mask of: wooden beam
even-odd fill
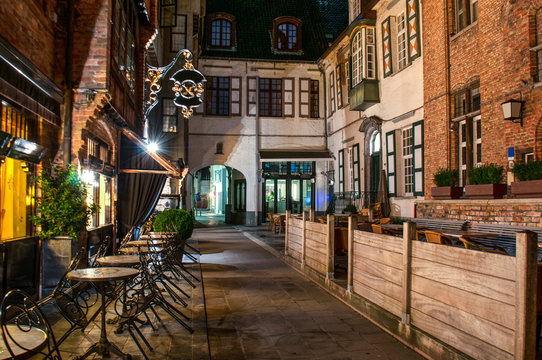
[[[170,172],[171,171],[163,170],[154,170],[134,169],[120,169],[119,172],[122,173],[130,173],[134,174],[138,173],[149,174],[162,174],[170,176],[174,176],[177,175]]]

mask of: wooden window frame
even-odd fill
[[[176,27],[177,15],[177,0],[160,0],[159,27],[162,28],[172,28]],[[173,21],[172,23],[164,24],[164,10],[168,8],[172,8],[173,14],[172,12]]]
[[[227,117],[231,116],[231,77],[215,76],[208,76],[206,84],[207,88],[205,92],[206,94],[206,99],[205,114],[211,116],[216,116]],[[228,100],[227,101],[227,114],[222,113],[219,111],[224,109],[221,105],[221,94],[225,91],[227,91]],[[221,80],[228,79],[228,84],[227,88],[221,86]],[[216,103],[216,112],[212,111],[212,105]],[[212,84],[216,78],[217,83],[216,86]]]
[[[332,70],[329,75],[329,86],[330,98],[329,96],[330,104],[330,116],[336,111],[335,94],[335,84],[334,71]]]
[[[320,110],[319,101],[319,80],[315,80],[311,79],[309,81],[309,118],[320,118],[320,117],[319,108]],[[316,88],[314,90],[313,87],[314,84],[316,84]]]
[[[258,85],[258,90],[259,94],[258,99],[258,112],[259,116],[266,117],[284,117],[284,103],[283,92],[284,88],[283,79],[271,78],[259,78]],[[277,109],[273,109],[273,102],[275,94],[280,94],[280,114],[274,111]],[[269,102],[269,107],[267,112],[263,113],[262,100],[262,94],[267,94],[267,99]],[[262,82],[269,81],[269,89],[262,89]],[[280,84],[280,89],[274,89],[275,84]]]
[[[186,47],[187,37],[187,22],[188,20],[187,15],[183,14],[177,14],[176,16],[177,18],[184,17],[184,29],[180,29],[178,25],[180,24],[177,20],[177,24],[175,27],[171,28],[171,30],[169,38],[170,52],[174,53],[178,53],[181,50],[185,49],[187,46]],[[183,35],[184,39],[184,46],[183,46],[178,49],[174,49],[173,42],[174,35]],[[178,31],[181,30],[183,31]]]
[[[273,47],[275,51],[282,52],[298,52],[302,51],[302,22],[300,19],[290,16],[277,17],[273,22]],[[295,44],[292,49],[287,48],[279,48],[279,36],[282,31],[278,27],[284,24],[285,25],[291,25],[295,27],[296,31],[296,40]],[[286,34],[286,38],[288,39],[288,34]],[[289,44],[289,41],[286,42]]]
[[[177,133],[178,131],[178,108],[175,104],[174,102],[174,98],[162,98],[161,100],[162,126],[162,132],[173,133]],[[169,126],[166,132],[165,129],[166,122],[165,121],[166,118],[170,119],[173,118],[175,119],[175,125],[174,130],[170,130]],[[173,104],[175,110],[173,114],[167,113],[166,114],[165,107],[171,104]]]
[[[293,78],[284,78],[282,87],[283,89],[282,101],[283,105],[283,117],[295,117],[295,79]],[[291,85],[291,89],[287,91],[286,85],[288,81]],[[287,113],[286,109],[287,105],[290,105],[291,112]],[[290,95],[290,99],[289,101],[287,95],[289,94]]]
[[[335,74],[336,72],[336,106],[337,110],[338,110],[343,107],[342,90],[342,85],[341,66],[340,64],[336,66]]]
[[[207,35],[207,47],[214,49],[221,49],[228,50],[233,49],[236,45],[236,24],[235,17],[229,14],[223,13],[216,13],[208,16]],[[221,25],[220,40],[220,45],[212,45],[212,27],[214,22],[219,20],[226,21],[230,22],[230,45],[226,46],[222,44],[222,27]]]

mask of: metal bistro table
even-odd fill
[[[135,255],[114,255],[112,256],[107,256],[99,258],[96,260],[101,266],[108,267],[129,267],[137,265],[140,263],[139,256]]]
[[[134,277],[138,274],[138,270],[124,267],[101,267],[97,268],[89,268],[73,270],[66,275],[67,279],[85,282],[90,282],[95,283],[97,288],[100,289],[102,284],[105,283],[115,281],[123,281]],[[124,354],[115,344],[108,342],[106,331],[106,318],[105,293],[102,291],[101,316],[101,329],[100,340],[89,348],[84,354],[75,359],[86,359],[91,354],[96,353],[102,356],[107,355],[111,352],[126,359],[131,359],[131,354]]]

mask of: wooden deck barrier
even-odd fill
[[[515,257],[419,241],[415,240],[415,223],[404,223],[403,238],[354,230],[353,220],[349,220],[348,261],[347,289],[392,314],[403,324],[403,330],[396,329],[396,336],[409,340],[405,328],[413,327],[475,359],[534,360],[536,351],[535,344],[537,269],[537,243],[536,234],[529,232],[517,233]],[[306,250],[306,264],[328,279],[332,271],[334,222],[333,216],[328,216],[328,224],[322,224],[304,221],[288,217],[288,255],[301,262],[301,235],[302,231]],[[421,341],[425,352],[440,355],[444,358],[455,358],[439,348],[431,349],[428,341]]]

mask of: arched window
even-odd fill
[[[372,135],[371,136],[369,146],[370,155],[372,155],[376,153],[379,153],[381,148],[380,139],[380,134],[378,131],[374,131]]]
[[[301,50],[301,22],[299,19],[291,17],[281,17],[274,20],[274,46],[275,50],[279,51],[296,52]]]
[[[214,20],[211,24],[211,46],[222,47],[231,47],[231,22],[227,20],[223,19]]]
[[[361,30],[355,34],[352,43],[352,88],[362,81],[362,39]]]
[[[536,51],[536,73],[535,80],[539,82],[542,81],[542,8],[540,8],[535,12],[536,35],[536,45],[535,43]]]

